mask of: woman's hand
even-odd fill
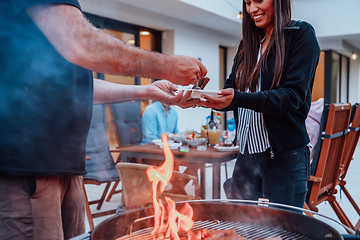
[[[221,109],[229,106],[231,103],[234,97],[234,89],[232,88],[228,88],[226,89],[220,90],[217,97],[213,97],[206,95],[202,95],[201,97],[206,100],[200,100],[198,104],[196,105],[208,108],[219,109]]]

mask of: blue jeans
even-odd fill
[[[258,198],[267,198],[271,202],[285,204],[303,208],[307,190],[307,181],[310,176],[310,154],[307,146],[299,148],[285,151],[276,154],[272,160],[270,157],[270,149],[263,153],[253,154],[248,154],[247,147],[244,153],[238,155],[234,170],[231,183],[231,199],[254,200],[258,200]]]

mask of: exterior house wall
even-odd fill
[[[360,1],[356,0],[292,0],[293,18],[298,19],[304,20],[309,22],[313,25],[316,30],[317,37],[329,37],[342,35],[359,34],[360,32],[360,25],[356,23],[360,22],[360,17],[359,13],[360,5]]]

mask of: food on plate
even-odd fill
[[[200,134],[194,131],[187,131],[185,139],[185,142],[192,147],[196,147],[200,145],[206,144],[206,138],[202,138]]]
[[[206,77],[202,78],[204,79],[199,80],[198,85],[200,88],[200,89],[204,89],[207,84],[210,80],[210,78]],[[194,84],[193,89],[195,89],[196,85],[195,86]]]
[[[194,131],[190,131],[192,132],[187,132],[186,135],[186,139],[189,140],[194,140],[200,138],[200,135]]]
[[[184,143],[185,141],[186,136],[185,133],[174,133],[173,136],[173,140],[176,142],[180,143]]]
[[[191,240],[196,240],[200,239],[207,240],[216,240],[214,239],[221,240],[238,240],[247,239],[243,237],[235,232],[235,229],[222,230],[202,229],[201,230],[195,233],[193,232],[188,232],[188,239]]]
[[[217,147],[234,147],[234,144],[232,143],[227,143],[223,142],[219,144],[216,144]]]

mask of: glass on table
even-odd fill
[[[179,151],[182,152],[189,152],[189,146],[186,142],[184,145],[183,143],[180,147]]]
[[[199,144],[197,146],[197,150],[200,151],[206,151],[207,147],[207,139],[205,138],[199,138]]]
[[[212,146],[217,145],[215,144],[220,144],[220,142],[222,131],[221,129],[214,128],[212,129],[208,129],[208,133],[209,145]]]

